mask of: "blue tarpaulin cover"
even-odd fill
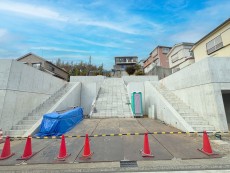
[[[83,110],[81,107],[77,107],[77,108],[72,109],[63,113],[53,112],[54,113],[44,114],[42,122],[40,126],[40,131],[35,136],[43,137],[44,136],[59,136],[69,131],[77,124],[82,121],[83,117]]]

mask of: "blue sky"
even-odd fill
[[[195,42],[205,35],[217,26],[230,17],[230,0],[13,0],[0,0],[0,58],[17,58],[29,52],[32,52],[54,62],[58,58],[71,62],[88,62],[91,55],[93,64],[99,65],[103,64],[106,69],[111,69],[114,63],[114,56],[136,55],[140,59],[146,59],[155,46],[159,45],[172,46],[177,43],[182,42]]]

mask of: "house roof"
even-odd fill
[[[31,53],[28,53],[22,56],[15,60],[17,60],[18,61],[26,57],[31,55],[35,56],[40,59],[52,65],[66,73],[69,73],[67,71],[55,65],[49,61],[48,61],[45,59],[41,57],[30,52]]]
[[[167,58],[175,48],[179,46],[184,45],[193,46],[194,44],[195,43],[184,42],[180,42],[182,43],[175,44],[169,52],[168,51]]]
[[[207,38],[218,30],[224,26],[228,23],[230,22],[230,18],[229,18],[226,20],[221,24],[217,27],[202,38],[195,43],[191,50],[194,50],[195,47]]]
[[[136,56],[117,56],[114,58],[139,58]]]

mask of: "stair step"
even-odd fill
[[[181,113],[179,114],[183,117],[187,117],[191,116],[195,117],[199,117],[200,116],[196,113]]]
[[[192,113],[190,114],[195,113],[194,111],[190,109],[176,108],[176,109],[179,114],[184,113]]]
[[[207,125],[192,125],[192,127],[193,127],[195,131],[199,131],[200,132],[205,130],[208,131],[215,131],[215,128],[213,126]]]
[[[175,109],[179,110],[183,110],[190,109],[188,106],[180,104],[181,105],[175,104],[171,104]]]
[[[19,122],[18,125],[32,125],[36,123],[38,121],[36,120],[23,120]]]
[[[24,117],[23,120],[38,120],[43,117],[41,116],[26,116],[28,117]]]
[[[191,125],[208,125],[208,123],[207,122],[203,120],[204,121],[191,120],[186,122]]]
[[[192,116],[185,116],[182,118],[186,119],[184,120],[188,122],[193,120],[198,121],[203,121],[203,118],[202,117]]]
[[[31,128],[31,125],[14,125],[12,128],[12,130],[27,130]]]
[[[9,130],[5,132],[6,137],[7,136],[14,137],[19,137],[23,136],[26,132],[26,130]]]

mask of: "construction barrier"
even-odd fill
[[[28,136],[26,142],[25,146],[24,151],[21,157],[16,160],[27,160],[34,156],[37,153],[33,153],[32,150],[32,137]],[[206,131],[203,132],[203,148],[201,149],[197,149],[207,155],[215,155],[217,154],[213,153],[210,143],[209,138]],[[148,132],[144,133],[144,137],[143,150],[140,150],[140,153],[142,157],[154,157],[150,149],[150,146],[148,138],[148,134],[154,134],[152,133],[146,133]],[[10,141],[10,137],[6,137],[5,143],[2,150],[0,157],[0,160],[4,160],[9,158],[15,154],[16,153],[11,153]],[[93,156],[93,152],[91,152],[90,147],[90,142],[88,134],[86,134],[84,143],[82,157],[79,159],[89,159]],[[61,142],[58,156],[57,157],[58,160],[65,160],[70,154],[67,153],[67,150],[66,146],[65,137],[66,136],[62,135],[61,140]]]
[[[145,133],[141,133],[135,132],[137,133],[127,133],[111,134],[97,134],[91,135],[88,137],[99,137],[116,136],[128,136],[145,135]],[[146,133],[150,135],[159,134],[190,134],[201,134],[205,132],[184,132],[178,131],[180,132],[148,132]],[[41,137],[35,136],[31,136],[31,138],[38,139],[61,139],[61,136],[47,136]],[[230,132],[211,131],[210,132],[206,132],[206,133],[214,135],[219,134],[223,135],[224,134],[230,134]],[[65,138],[84,138],[87,136],[85,135],[65,135]],[[19,140],[23,139],[27,139],[27,137],[10,137],[10,139],[19,139]],[[4,138],[6,138],[5,136]]]

